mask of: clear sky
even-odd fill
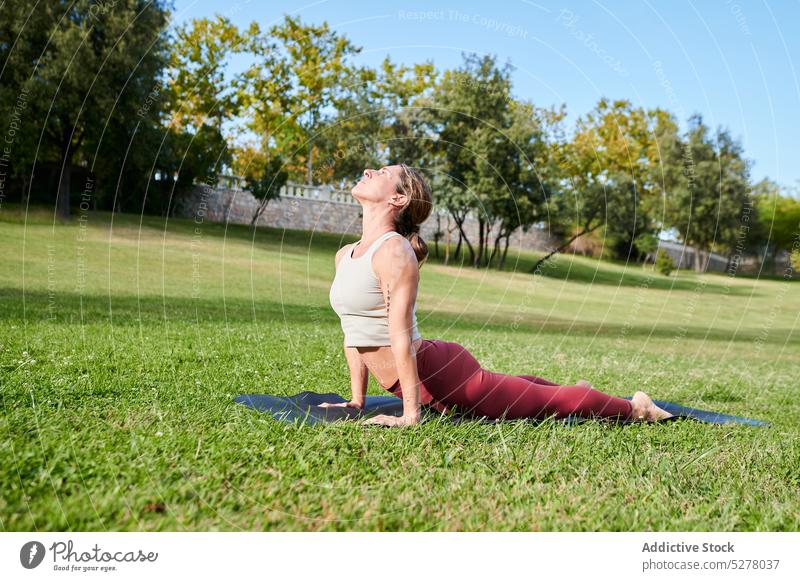
[[[743,144],[746,156],[753,161],[753,181],[768,177],[784,185],[799,185],[800,162],[800,1],[711,0],[707,1],[659,0],[582,2],[541,0],[392,2],[349,0],[174,0],[174,23],[220,13],[242,26],[256,19],[264,28],[282,19],[284,12],[300,16],[305,22],[325,22],[363,49],[356,61],[376,66],[388,53],[394,61],[408,64],[431,59],[440,70],[460,65],[462,52],[491,53],[514,64],[514,91],[517,97],[529,99],[541,107],[565,103],[571,120],[591,109],[600,97],[625,98],[642,107],[662,107],[678,115],[684,128],[687,117],[697,111],[711,127],[724,126]]]

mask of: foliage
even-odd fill
[[[269,148],[277,134],[278,150],[289,159],[305,156],[305,181],[310,184],[314,182],[313,167],[317,136],[327,122],[326,113],[343,95],[352,89],[350,80],[354,71],[348,60],[361,50],[345,37],[330,29],[327,23],[319,25],[304,24],[299,18],[286,15],[282,22],[275,25],[266,32],[252,34],[251,46],[258,59],[246,72],[238,87],[243,99],[254,112],[253,127],[266,132],[264,136],[265,149]]]
[[[658,249],[654,266],[656,271],[666,276],[669,276],[671,272],[676,268],[670,255],[663,249]]]
[[[456,256],[463,240],[470,254],[470,261],[475,267],[490,264],[496,256],[502,269],[510,237],[520,226],[527,227],[541,220],[548,197],[550,174],[547,164],[548,132],[557,115],[537,108],[530,103],[515,100],[511,95],[510,65],[499,66],[493,56],[464,55],[462,67],[444,72],[429,99],[421,100],[422,112],[417,118],[408,115],[405,121],[417,122],[421,127],[429,166],[436,175],[436,203],[448,210],[458,227],[460,236]],[[479,224],[477,241],[470,241],[462,225],[468,213],[473,213]],[[496,231],[494,243],[489,236],[492,231]]]
[[[16,167],[32,171],[46,163],[58,164],[57,209],[62,218],[69,215],[72,171],[77,164],[86,167],[96,187],[92,194],[111,200],[120,184],[120,174],[133,175],[147,172],[144,155],[125,156],[141,126],[156,123],[158,108],[159,78],[167,60],[166,11],[163,1],[117,0],[109,7],[90,1],[32,3],[18,0],[10,0],[3,5],[3,39],[20,38],[22,42],[0,42],[0,61],[6,63],[2,78],[4,108],[15,103],[11,96],[27,92],[26,133],[41,136],[42,144],[34,144],[29,138],[16,144]]]
[[[535,265],[533,271],[577,239],[594,232],[603,239],[604,251],[621,260],[640,260],[652,253],[652,242],[661,231],[674,231],[683,243],[697,248],[695,268],[702,270],[711,251],[760,253],[773,260],[791,245],[800,223],[800,201],[767,180],[750,186],[749,165],[739,144],[721,127],[713,134],[698,115],[690,118],[687,132],[680,133],[677,120],[665,110],[636,107],[628,100],[603,98],[568,131],[565,106],[546,109],[513,95],[510,64],[500,65],[493,56],[464,55],[461,66],[439,73],[430,62],[404,65],[387,58],[375,68],[352,63],[361,49],[326,23],[310,24],[290,15],[266,29],[254,22],[240,29],[224,16],[196,19],[165,33],[168,17],[164,1],[120,0],[110,4],[88,1],[38,3],[8,0],[0,28],[0,55],[4,63],[0,85],[0,113],[18,126],[3,171],[10,175],[9,191],[58,202],[59,214],[69,215],[69,196],[90,189],[91,206],[168,214],[196,181],[211,183],[222,170],[246,176],[267,204],[273,194],[267,186],[285,171],[287,178],[344,187],[366,167],[402,162],[422,168],[432,182],[437,207],[446,209],[457,233],[456,257],[466,247],[471,265],[504,267],[512,234],[541,224],[562,242]],[[478,235],[470,240],[464,227],[468,214],[478,219]],[[241,57],[252,61],[240,74],[229,73],[230,62]]]
[[[646,233],[636,238],[635,244],[638,255],[645,257],[655,255],[658,249],[658,243],[659,241],[657,236],[651,233]]]
[[[659,123],[663,123],[665,115],[661,110],[648,111],[635,107],[627,100],[612,101],[602,98],[593,110],[578,120],[572,140],[564,143],[557,152],[564,184],[553,203],[555,231],[563,233],[567,241],[543,257],[533,268],[533,273],[547,260],[570,245],[573,241],[602,227],[615,243],[616,253],[626,259],[635,247],[635,241],[638,236],[652,231],[653,225],[647,208],[655,190],[650,178],[656,147],[652,137]]]
[[[395,64],[387,56],[377,70],[360,66],[352,75],[353,83],[337,100],[335,116],[320,134],[319,141],[328,155],[327,159],[318,162],[316,173],[321,179],[324,174],[330,176],[327,182],[334,182],[344,187],[366,167],[375,167],[388,163],[401,162],[424,167],[426,147],[418,138],[423,137],[410,125],[418,109],[418,104],[427,97],[435,82],[436,72],[431,63],[416,64],[410,67]]]
[[[757,229],[754,233],[754,238],[759,242],[760,246],[768,250],[772,260],[780,250],[790,250],[795,241],[800,233],[800,199],[791,195],[790,191],[783,191],[778,184],[768,180],[763,180],[754,186],[754,204],[757,215],[756,225]]]
[[[212,125],[221,133],[223,123],[237,115],[241,107],[231,80],[226,79],[226,70],[231,56],[243,50],[244,38],[256,31],[254,24],[249,31],[241,32],[225,17],[217,16],[213,19],[205,18],[196,19],[177,28],[171,47],[169,78],[171,121],[177,128],[198,128],[206,124]]]
[[[682,241],[698,250],[695,254],[695,270],[704,270],[711,250],[730,250],[736,243],[741,224],[741,216],[748,203],[749,171],[747,162],[743,159],[741,145],[733,140],[727,132],[720,128],[712,138],[700,115],[690,118],[690,127],[685,140],[675,139],[663,150],[664,165],[670,170],[664,174],[665,200],[665,227],[678,231]],[[701,255],[705,256],[706,260],[701,260]]]
[[[231,155],[224,137],[216,127],[203,124],[196,133],[172,129],[168,131],[165,144],[158,159],[156,168],[166,179],[162,181],[162,189],[169,190],[169,201],[167,207],[175,209],[177,200],[191,189],[192,185],[198,182],[208,185],[215,185],[222,167],[230,163]]]

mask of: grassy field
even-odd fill
[[[534,256],[513,254],[506,273],[430,263],[423,268],[417,318],[422,336],[461,342],[489,369],[518,374],[529,373],[568,383],[584,377],[608,393],[628,396],[639,388],[659,399],[772,421],[772,428],[708,425],[691,422],[620,426],[591,422],[572,428],[554,423],[513,422],[500,425],[427,423],[402,430],[346,423],[317,427],[285,425],[231,402],[238,393],[292,394],[304,389],[350,396],[339,321],[327,303],[335,250],[353,237],[262,229],[255,234],[243,227],[94,212],[63,225],[42,209],[27,214],[6,206],[0,215],[2,326],[0,349],[2,412],[0,419],[0,530],[800,530],[800,283],[684,272],[667,279],[639,267],[561,256],[539,277],[526,274]],[[372,381],[369,394],[386,393]]]

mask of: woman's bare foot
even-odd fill
[[[644,392],[638,391],[632,396],[631,403],[633,408],[632,421],[655,421],[672,417],[673,414],[669,413],[655,405],[651,398]]]
[[[586,380],[581,379],[576,382],[576,385],[589,388],[593,388],[592,384]]]

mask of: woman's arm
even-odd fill
[[[373,265],[376,273],[381,281],[387,312],[390,342],[403,396],[403,424],[419,423],[421,417],[420,402],[420,384],[415,353],[412,342],[413,311],[416,300],[419,280],[419,266],[414,252],[404,238],[396,237],[388,240],[377,253]]]
[[[320,407],[351,407],[361,409],[364,407],[369,375],[368,369],[362,360],[359,351],[354,347],[349,347],[345,344],[343,344],[344,351],[350,374],[352,397],[350,401],[336,404],[326,403],[320,404]],[[337,251],[335,258],[335,267],[337,268],[345,252],[349,251],[353,244],[348,244]]]
[[[352,397],[351,402],[361,408],[364,406],[369,374],[367,366],[364,364],[358,351],[355,347],[347,347],[345,344],[344,350],[350,373]]]

